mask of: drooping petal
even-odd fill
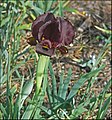
[[[72,25],[68,20],[61,18],[57,18],[57,20],[59,24],[59,29],[61,33],[60,41],[59,39],[60,44],[64,45],[68,45],[73,42],[73,38],[75,34],[74,29]]]
[[[36,46],[36,51],[37,53],[49,56],[52,56],[54,53],[54,49],[50,48],[52,49],[47,49],[43,48],[41,44],[38,43]]]
[[[58,27],[59,29],[58,24],[58,22],[54,21],[49,21],[47,22],[43,25],[40,27],[38,35],[39,40],[42,39],[43,36],[44,38],[50,40],[51,42],[55,42],[59,43],[60,33]]]
[[[35,39],[38,39],[38,32],[40,28],[42,25],[50,20],[55,20],[55,18],[53,14],[48,12],[45,14],[43,14],[37,17],[34,21],[32,25],[32,34]]]

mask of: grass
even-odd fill
[[[58,85],[55,73],[52,66],[51,61],[48,68],[50,73],[48,74],[48,70],[44,72],[43,80],[40,94],[37,96],[34,95],[36,94],[35,87],[35,81],[37,77],[36,71],[38,67],[37,68],[38,60],[39,55],[35,53],[33,48],[28,45],[25,38],[26,32],[31,30],[31,24],[34,19],[39,15],[47,11],[50,11],[57,15],[63,16],[64,15],[63,11],[67,9],[66,8],[69,3],[68,1],[60,1],[52,0],[47,3],[47,0],[34,2],[35,1],[24,1],[18,0],[20,1],[5,1],[0,3],[1,15],[1,26],[0,30],[1,34],[0,45],[0,87],[1,91],[0,98],[0,119],[39,119],[43,118],[43,119],[47,118],[52,119],[74,119],[78,118],[82,116],[86,119],[89,119],[93,114],[94,118],[101,119],[105,117],[106,113],[111,101],[111,95],[109,91],[111,84],[111,79],[110,79],[100,93],[96,96],[94,92],[89,94],[89,92],[95,82],[98,75],[103,69],[107,65],[103,65],[101,61],[105,56],[108,51],[110,42],[111,40],[111,36],[107,38],[104,37],[105,41],[105,44],[100,51],[98,56],[96,59],[91,71],[82,75],[78,81],[69,89],[69,85],[71,80],[72,73],[72,69],[70,68],[66,77],[64,77],[65,74],[63,70],[59,77],[59,85]],[[75,102],[75,98],[77,94],[81,87],[83,87],[86,82],[88,83],[84,92],[83,96],[81,96],[80,100],[76,106]],[[97,110],[97,114],[95,116],[92,112]],[[51,82],[48,81],[48,75],[51,79]],[[45,97],[47,97],[47,102],[45,105]],[[54,4],[57,4],[57,7],[53,7]],[[32,60],[31,64],[28,62]],[[104,28],[103,31],[107,31]],[[78,10],[73,10],[76,11]],[[110,36],[110,31],[109,34]]]

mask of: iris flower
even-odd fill
[[[73,42],[74,32],[74,28],[70,22],[66,19],[59,17],[55,18],[55,17],[52,13],[48,12],[39,16],[33,21],[32,28],[32,34],[34,39],[31,43],[30,41],[29,44],[36,45],[36,52],[40,54],[42,54],[46,56],[51,56],[55,53],[55,49],[57,49],[61,51],[63,54],[66,49],[65,46],[68,45]]]
[[[36,52],[43,55],[41,55],[39,56],[38,63],[36,71],[36,95],[38,95],[41,89],[42,80],[44,75],[44,72],[47,71],[50,59],[50,57],[54,54],[56,49],[60,50],[61,53],[64,54],[67,52],[67,48],[64,46],[66,46],[73,42],[74,32],[74,28],[70,22],[66,19],[59,17],[56,18],[52,13],[48,12],[39,16],[33,21],[32,26],[32,35],[33,37],[28,39],[28,43],[31,45],[37,46],[36,47]]]

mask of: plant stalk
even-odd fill
[[[50,57],[48,56],[41,55],[39,58],[37,67],[36,72],[36,95],[38,95],[41,89],[42,80],[44,75],[47,74],[45,72],[46,64],[48,68],[48,62],[49,64]]]

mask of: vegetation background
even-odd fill
[[[111,116],[111,71],[110,73],[112,63],[111,58],[111,1],[104,1],[84,0],[80,1],[60,0],[31,0],[33,1],[25,0],[2,0],[0,3],[0,119],[105,119],[112,119]],[[41,14],[48,11],[53,12],[55,16],[60,16],[69,19],[75,27],[76,37],[75,35],[74,42],[68,48],[68,53],[64,56],[59,53],[51,57],[51,61],[49,64],[48,74],[45,70],[41,91],[41,93],[36,99],[34,98],[35,92],[35,83],[37,74],[36,73],[38,61],[38,55],[33,48],[26,42],[31,35],[31,26],[34,19]]]

